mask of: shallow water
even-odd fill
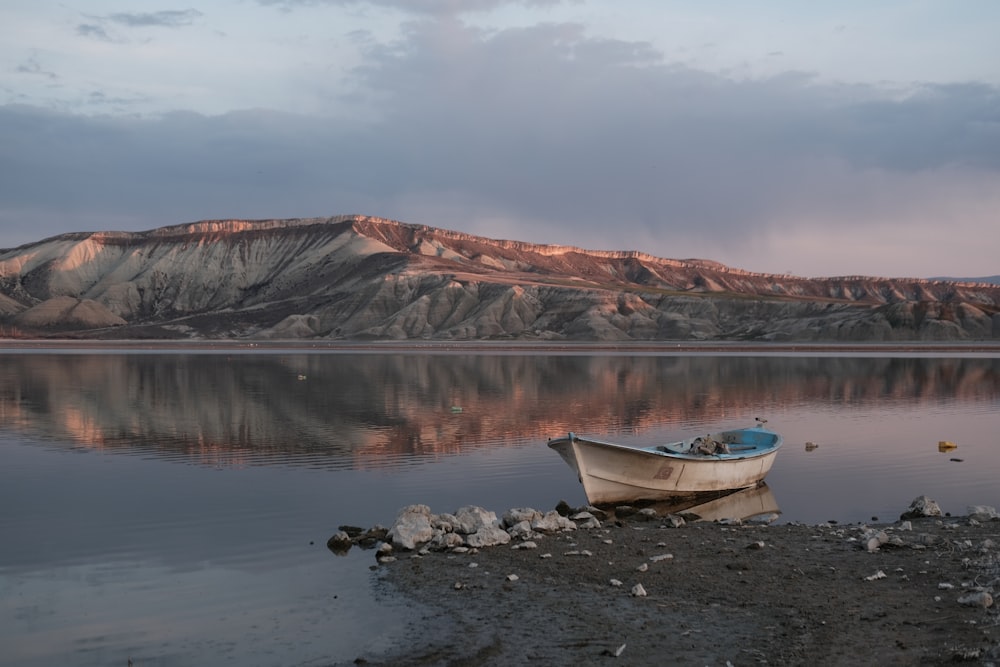
[[[405,639],[407,612],[379,593],[369,551],[334,557],[324,544],[340,524],[388,524],[405,504],[425,503],[438,513],[473,504],[497,511],[524,505],[548,510],[561,499],[583,505],[583,492],[573,474],[543,442],[568,430],[639,444],[670,440],[718,426],[746,426],[762,415],[787,441],[767,481],[783,521],[892,521],[916,495],[927,494],[955,514],[972,504],[1000,505],[1000,360],[986,355],[929,356],[581,354],[519,352],[515,353],[189,353],[9,353],[0,355],[0,535],[0,665],[20,665],[195,664],[282,665],[345,662]],[[957,443],[955,450],[938,452],[940,439]]]

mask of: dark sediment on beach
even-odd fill
[[[420,606],[403,643],[379,654],[357,656],[356,664],[395,665],[677,665],[939,665],[958,661],[973,664],[1000,664],[1000,615],[989,594],[1000,589],[1000,521],[958,517],[928,517],[881,525],[688,523],[676,527],[664,518],[635,515],[624,519],[607,518],[597,527],[554,533],[532,540],[538,548],[522,548],[523,541],[459,553],[450,550],[394,551],[395,560],[377,565],[378,594]]]

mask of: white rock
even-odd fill
[[[640,572],[646,572],[648,569],[648,564],[646,563],[642,563],[635,569]]]
[[[976,505],[967,507],[967,516],[971,519],[981,522],[1000,519],[1000,515],[998,515],[997,511],[994,507],[982,505]]]
[[[536,542],[532,541],[526,541],[512,546],[512,549],[518,550],[521,549],[536,549],[538,546]]]
[[[632,596],[637,597],[643,597],[647,596],[647,592],[640,582],[631,588],[631,592]]]
[[[468,545],[473,548],[479,548],[495,546],[509,543],[511,539],[510,534],[499,526],[484,526],[479,528],[476,532],[466,536],[465,540]]]
[[[536,531],[550,533],[568,530],[576,530],[577,527],[574,521],[562,516],[557,512],[553,510],[546,513],[546,514],[531,521],[531,528]]]
[[[499,526],[496,514],[493,512],[477,506],[467,506],[459,509],[455,515],[457,522],[455,529],[459,532],[468,535],[474,534],[483,528],[490,528]]]
[[[459,534],[452,532],[440,532],[436,532],[430,543],[430,547],[437,549],[447,549],[464,546],[464,538]]]
[[[901,515],[901,519],[907,519],[921,517],[942,516],[942,512],[937,502],[924,495],[925,496],[919,496],[912,501],[908,509]]]
[[[508,574],[506,578],[507,581],[511,581],[512,582],[517,581],[519,580],[519,576],[515,574]]]
[[[610,580],[610,585],[614,587],[619,587],[623,586],[623,582],[621,580],[615,579],[614,578]]]
[[[523,520],[507,527],[507,531],[514,539],[530,539],[535,537],[539,534],[532,530],[529,521]]]
[[[878,570],[873,574],[864,578],[865,581],[873,581],[885,578],[887,576],[882,570]]]
[[[889,540],[887,533],[881,530],[870,530],[866,532],[864,539],[865,548],[870,553],[878,551],[880,547],[888,542]]]
[[[459,521],[453,515],[445,513],[431,516],[431,525],[435,530],[443,532],[452,532]]]
[[[651,556],[649,560],[652,562],[659,562],[665,560],[671,560],[674,558],[673,554],[663,554]]]
[[[387,536],[394,546],[413,551],[418,545],[430,541],[436,533],[431,525],[431,512],[429,507],[425,505],[410,505],[401,510]]]
[[[949,590],[954,588],[954,585],[950,583],[944,582],[938,584],[937,588],[943,590]]]
[[[529,526],[531,521],[542,516],[542,513],[535,509],[531,508],[512,508],[503,514],[502,523],[505,527],[509,528],[526,521]]]

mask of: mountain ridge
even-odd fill
[[[861,276],[811,278],[746,271],[710,260],[661,258],[635,250],[595,250],[490,238],[370,216],[344,215],[321,218],[204,220],[139,232],[75,232],[0,251],[0,323],[9,334],[107,338],[233,338],[622,340],[944,340],[987,339],[1000,336],[1000,286],[989,283]]]

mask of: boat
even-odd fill
[[[647,500],[651,501],[666,500],[701,494],[750,488],[761,483],[771,468],[783,441],[781,436],[765,427],[766,420],[758,418],[755,426],[714,432],[671,443],[640,447],[612,443],[579,436],[571,432],[566,436],[548,440],[548,446],[557,452],[577,474],[589,503],[596,506]]]

